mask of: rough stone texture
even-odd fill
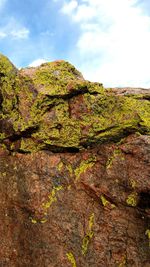
[[[0,223],[0,267],[122,267],[126,266],[131,267],[150,266],[150,115],[150,90],[127,88],[119,89],[103,88],[102,84],[85,81],[81,74],[70,63],[63,61],[59,61],[43,64],[37,68],[29,68],[18,71],[6,57],[0,54],[0,212],[1,216]]]

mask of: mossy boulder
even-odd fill
[[[117,142],[122,138],[131,133],[137,132],[150,134],[150,103],[148,97],[143,98],[147,93],[137,90],[132,90],[132,94],[118,94],[119,90],[105,89],[101,83],[93,83],[85,80],[80,72],[72,65],[65,61],[57,61],[43,64],[36,68],[28,68],[18,71],[8,59],[1,55],[0,58],[0,88],[1,124],[5,124],[4,130],[1,130],[1,139],[9,143],[10,139],[13,140],[13,149],[19,149],[23,152],[31,152],[32,150],[47,149],[82,149],[95,143],[100,143],[113,141]]]
[[[72,266],[85,267],[118,267],[125,266],[134,267],[149,266],[150,224],[150,135],[150,91],[138,88],[104,88],[101,83],[93,83],[85,80],[80,73],[69,62],[59,61],[44,64],[36,68],[29,68],[17,70],[5,56],[0,55],[0,212],[1,216],[0,229],[1,242],[0,247],[0,266],[17,267],[23,266],[36,267],[68,267]]]

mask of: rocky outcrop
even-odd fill
[[[150,90],[127,88],[104,88],[102,84],[85,81],[81,73],[66,61],[58,61],[43,64],[39,67],[17,70],[6,57],[0,54],[0,210],[1,217],[0,228],[1,237],[0,250],[0,267],[6,266],[11,267],[108,267],[130,267],[150,266],[150,125]]]

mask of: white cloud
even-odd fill
[[[4,26],[0,28],[0,39],[4,38],[19,39],[27,39],[29,35],[30,32],[29,29],[28,29],[22,25],[17,21],[13,18],[11,18],[13,17],[9,18],[9,22]]]
[[[73,47],[74,53],[71,53],[72,60],[79,64],[85,77],[92,80],[103,82],[105,86],[133,86],[150,87],[150,74],[149,70],[150,54],[150,18],[143,11],[138,4],[136,0],[81,0],[79,5],[76,0],[66,1],[61,10],[61,12],[66,15],[67,14],[74,23],[78,24],[80,31],[79,37],[76,43],[76,51]]]
[[[15,39],[24,39],[28,38],[29,34],[29,30],[27,28],[23,27],[22,28],[14,30],[13,29],[10,33],[10,37],[11,36]]]
[[[36,67],[41,65],[42,64],[48,62],[44,59],[37,59],[35,60],[29,64],[29,67]]]
[[[69,14],[68,15],[74,11],[74,9],[75,11],[78,6],[78,2],[76,0],[72,0],[69,2],[64,4],[61,11],[65,14]]]

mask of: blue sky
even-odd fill
[[[150,13],[150,0],[61,0],[0,0],[0,52],[8,56],[17,67],[35,66],[45,61],[52,61],[58,59],[64,59],[69,61],[77,67],[83,74],[86,79],[102,82],[106,86],[129,86],[150,88]]]

